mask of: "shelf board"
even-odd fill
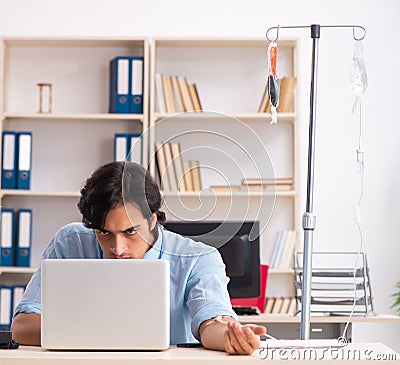
[[[163,191],[161,192],[164,197],[239,197],[295,197],[297,193],[293,190],[287,191],[265,192],[261,191],[251,192],[250,193],[239,191],[224,191],[214,192],[208,189],[204,189],[201,191]],[[9,196],[17,196],[40,197],[80,197],[80,191],[43,191],[11,189],[4,189],[0,191],[0,197]]]
[[[268,192],[258,191],[254,192],[236,191],[222,191],[214,192],[209,189],[204,189],[201,191],[162,191],[162,195],[165,197],[181,197],[179,198],[188,197],[201,197],[199,198],[208,197],[268,197],[295,197],[297,193],[293,190],[287,191]]]
[[[247,47],[251,48],[266,47],[269,43],[266,38],[228,38],[197,38],[193,37],[181,38],[172,38],[158,37],[154,39],[157,48],[168,47],[204,47],[208,48],[219,47],[217,48],[226,47],[235,48],[240,47],[247,48]],[[294,47],[296,44],[295,40],[289,39],[279,38],[279,46],[286,47]]]
[[[270,113],[243,113],[239,114],[217,113],[213,115],[206,111],[207,115],[201,112],[191,112],[187,113],[183,112],[173,113],[155,113],[153,118],[157,121],[167,118],[175,120],[181,119],[183,121],[201,119],[210,119],[232,117],[243,121],[254,122],[266,122],[270,123],[272,117]],[[287,122],[294,123],[296,118],[296,113],[278,113],[278,122]]]
[[[269,268],[268,273],[268,274],[277,275],[281,275],[279,274],[286,275],[292,275],[294,274],[294,270],[290,269],[285,269]]]
[[[297,315],[295,316],[291,314],[268,314],[264,313],[259,315],[255,315],[239,316],[239,321],[242,323],[301,323],[301,316]],[[355,315],[350,318],[350,323],[376,323],[389,322],[396,323],[400,322],[400,316],[381,314],[377,315],[369,315],[357,316]],[[319,315],[311,314],[310,319],[310,323],[346,323],[349,317],[347,316],[333,316],[322,314]]]
[[[133,37],[135,38],[123,37],[113,38],[109,37],[105,38],[93,37],[83,39],[81,38],[39,38],[29,37],[27,38],[13,37],[3,39],[6,46],[13,47],[142,47],[147,39],[148,38],[143,38]]]
[[[38,191],[30,190],[6,189],[2,189],[4,190],[0,190],[0,195],[1,197],[8,196],[17,196],[40,197],[80,197],[80,194],[77,190],[76,192],[72,191]]]
[[[3,274],[33,274],[36,270],[36,268],[30,267],[23,267],[5,266],[1,266],[0,269],[0,275]]]
[[[49,113],[51,114],[39,113],[5,113],[2,115],[2,119],[27,119],[42,120],[46,119],[53,120],[61,120],[59,119],[68,120],[130,120],[143,121],[143,114],[129,114],[107,113],[91,113],[61,114]]]

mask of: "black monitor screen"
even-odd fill
[[[217,248],[221,255],[226,267],[226,273],[230,280],[228,286],[228,290],[231,298],[239,298],[258,297],[260,294],[260,275],[259,222],[212,222],[208,221],[204,222],[186,222],[172,221],[164,224],[165,228],[171,231],[204,243]],[[249,236],[255,239],[250,240]]]

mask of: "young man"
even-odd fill
[[[252,354],[259,346],[259,336],[265,333],[265,327],[252,325],[240,326],[231,307],[227,287],[228,280],[223,262],[217,250],[163,229],[162,225],[165,221],[165,214],[161,211],[162,199],[159,189],[147,170],[137,164],[128,162],[113,162],[98,168],[87,180],[85,185],[81,190],[81,196],[78,207],[82,215],[82,223],[69,224],[58,231],[43,253],[42,259],[50,258],[164,259],[170,261],[171,293],[170,316],[171,330],[171,344],[199,340],[206,348],[225,351],[231,354]],[[40,316],[41,310],[40,291],[40,266],[29,283],[22,299],[16,309],[12,325],[13,337],[22,344],[31,345],[40,345]]]

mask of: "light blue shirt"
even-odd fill
[[[172,345],[182,342],[192,342],[196,339],[200,341],[199,332],[199,327],[202,322],[219,315],[230,316],[237,319],[236,315],[232,309],[227,288],[228,280],[225,271],[225,266],[219,253],[215,248],[194,241],[159,227],[159,236],[151,249],[145,253],[144,259],[164,259],[169,261],[170,265],[170,341]],[[93,230],[84,227],[82,223],[72,223],[60,229],[43,252],[42,259],[53,258],[66,259],[87,258],[105,258]],[[20,312],[29,313],[41,313],[41,274],[40,267],[33,275],[26,289],[22,299],[16,308],[14,315]]]

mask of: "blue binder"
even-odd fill
[[[140,164],[142,164],[142,135],[140,134],[130,134],[129,137],[129,149],[128,160]]]
[[[143,57],[130,57],[130,101],[130,113],[139,114],[143,114],[143,64],[144,60]]]
[[[18,231],[16,249],[16,266],[30,267],[30,256],[32,236],[32,209],[21,209],[17,211],[18,223]]]
[[[116,133],[114,137],[114,161],[126,161],[129,153],[130,147],[130,135],[126,133]]]
[[[17,180],[16,185],[17,189],[30,189],[31,162],[32,162],[32,132],[17,132],[17,144],[18,148],[17,155]]]
[[[16,189],[16,132],[10,131],[3,131],[2,136],[2,177],[1,181],[2,189]]]
[[[14,210],[9,208],[1,208],[1,239],[0,243],[1,249],[0,266],[14,266]]]
[[[117,57],[110,62],[110,72],[109,113],[130,113],[130,104],[129,100],[130,92],[130,84],[129,80],[131,63],[129,57]]]
[[[21,301],[23,297],[24,292],[26,288],[26,286],[16,285],[12,287],[13,292],[12,297],[12,315],[14,315],[16,308]]]
[[[13,295],[13,291],[11,286],[0,286],[0,330],[7,331],[9,332],[12,318]]]

